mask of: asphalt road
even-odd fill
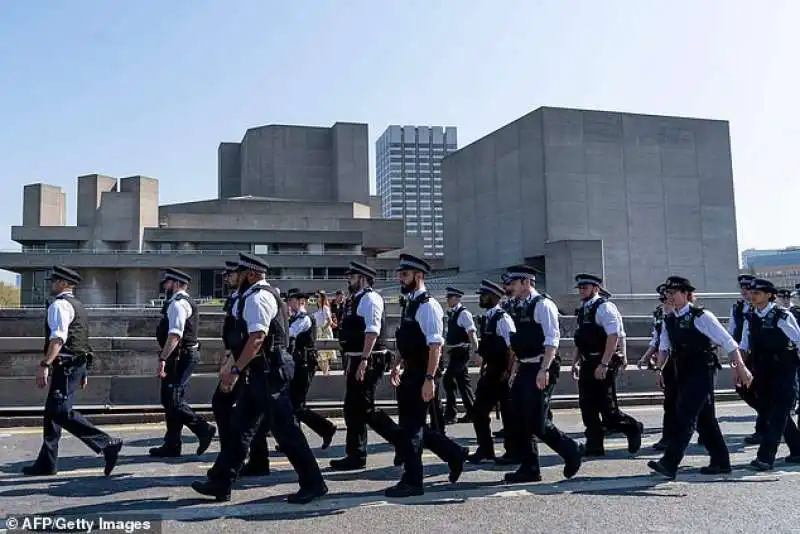
[[[773,472],[760,475],[743,468],[755,455],[755,447],[743,447],[742,438],[752,432],[754,416],[749,408],[739,403],[718,404],[718,411],[736,469],[730,476],[704,477],[696,470],[707,463],[704,448],[692,446],[675,483],[651,474],[645,462],[658,456],[644,447],[635,457],[627,453],[625,438],[609,437],[607,458],[587,460],[575,479],[563,481],[561,460],[545,447],[541,447],[544,479],[542,483],[510,486],[500,483],[504,470],[493,466],[469,466],[457,485],[447,483],[447,466],[426,452],[426,494],[412,499],[387,501],[382,492],[399,478],[400,469],[391,466],[393,451],[373,435],[367,470],[350,474],[324,472],[330,491],[328,496],[307,506],[287,504],[284,496],[296,490],[295,475],[283,456],[274,453],[271,476],[240,480],[230,503],[216,503],[194,493],[188,484],[202,478],[217,454],[217,442],[203,457],[186,456],[178,460],[155,461],[147,456],[147,448],[159,444],[164,428],[159,425],[113,426],[105,428],[126,440],[119,463],[111,478],[102,476],[102,461],[71,436],[62,440],[60,470],[57,476],[33,479],[20,476],[19,470],[34,458],[40,445],[40,429],[2,429],[0,439],[0,532],[8,516],[17,519],[38,514],[75,520],[154,521],[150,532],[221,532],[232,533],[274,530],[282,532],[493,532],[593,532],[800,532],[800,468],[779,462]],[[627,410],[646,425],[645,447],[657,441],[662,413],[658,407],[638,407]],[[581,437],[580,415],[574,409],[555,412],[556,424],[575,437]],[[471,424],[447,427],[450,434],[474,450],[475,444]],[[325,469],[329,459],[343,454],[343,432],[328,451],[314,450]],[[309,437],[312,447],[319,447],[319,438]],[[787,455],[783,445],[778,457]],[[129,527],[128,532],[146,532]]]

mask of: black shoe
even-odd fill
[[[753,434],[744,438],[744,443],[748,445],[759,445],[762,443],[762,439],[761,435],[757,433],[753,433]]]
[[[655,461],[651,460],[647,464],[652,470],[671,480],[675,480],[676,476],[676,472],[670,470],[659,461]]]
[[[162,458],[173,458],[181,456],[181,450],[178,448],[169,447],[165,445],[161,445],[163,446],[149,449],[149,455],[153,457]]]
[[[585,455],[585,448],[580,444],[576,453],[573,457],[568,460],[565,460],[565,464],[563,470],[563,474],[565,478],[569,479],[575,476],[579,470],[582,464],[582,459]]]
[[[643,433],[644,428],[642,422],[637,422],[636,429],[631,435],[627,436],[628,442],[628,449],[629,453],[634,454],[638,452],[641,448],[641,441]]]
[[[105,465],[104,472],[105,476],[109,476],[112,472],[117,463],[120,450],[123,444],[122,440],[114,439],[102,450],[105,461]]]
[[[657,451],[664,451],[666,450],[668,446],[668,442],[663,437],[662,439],[653,445],[652,448]]]
[[[340,459],[330,460],[330,468],[337,471],[347,471],[360,470],[366,468],[366,458],[362,458],[351,456]]]
[[[473,422],[472,418],[468,415],[464,415],[457,420],[457,423],[471,423]]]
[[[459,455],[452,461],[448,462],[449,471],[449,481],[452,483],[456,483],[463,472],[465,462],[469,454],[469,450],[461,446]]]
[[[191,488],[202,495],[214,497],[217,502],[225,502],[230,501],[231,495],[231,491],[215,484],[209,481],[204,481],[202,482],[196,481],[191,484]]]
[[[419,496],[424,494],[424,491],[422,487],[416,487],[401,482],[396,485],[386,489],[384,495],[389,498],[405,498],[413,496]]]
[[[773,470],[773,466],[767,463],[757,459],[752,460],[748,466],[755,470],[761,472]]]
[[[331,425],[331,427],[327,433],[322,437],[322,441],[321,450],[326,450],[330,446],[335,435],[337,431],[337,427],[335,425]]]
[[[800,464],[800,455],[790,455],[785,458],[785,462],[792,464]]]
[[[508,453],[506,453],[499,457],[496,457],[494,461],[495,461],[496,465],[504,466],[517,465],[521,463],[519,459],[513,455]]]
[[[485,454],[479,449],[474,453],[467,455],[467,461],[472,464],[480,464],[485,461],[489,461],[496,462],[497,459],[493,452],[491,455]]]
[[[266,476],[270,475],[270,467],[269,463],[263,462],[255,462],[250,460],[243,466],[239,473],[239,476],[246,477]]]
[[[322,482],[321,485],[310,489],[301,489],[296,493],[292,494],[287,497],[287,502],[293,504],[307,504],[316,499],[322,497],[328,493],[328,487]]]
[[[500,430],[493,433],[493,437],[499,439],[504,439],[505,437],[505,430],[503,429]]]
[[[217,432],[217,428],[213,425],[209,424],[204,434],[198,436],[199,443],[196,454],[199,456],[205,453],[209,447],[213,439]]]
[[[540,472],[527,470],[519,470],[512,473],[508,473],[504,475],[504,482],[511,484],[541,482],[542,478]]]
[[[51,469],[45,469],[41,467],[34,463],[33,465],[23,467],[22,473],[27,476],[50,476],[55,475],[59,472],[55,468]]]
[[[455,415],[451,415],[453,416],[445,416],[444,419],[444,424],[447,425],[451,425],[456,423],[457,419]]]
[[[711,465],[700,468],[700,473],[704,475],[712,475],[729,474],[732,472],[732,468],[730,466]]]

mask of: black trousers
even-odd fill
[[[757,392],[757,387],[745,388],[741,386],[737,386],[736,391],[739,395],[751,408],[755,410],[757,414],[755,426],[755,433],[761,435],[763,432],[763,427],[764,423],[761,416],[759,414],[764,411],[761,407]],[[755,377],[756,371],[755,357],[751,354],[745,359],[745,365]]]
[[[504,365],[487,364],[482,367],[480,376],[477,383],[475,401],[472,412],[472,416],[479,453],[486,457],[494,457],[494,442],[490,428],[491,415],[495,410],[498,403],[509,407],[509,384]],[[506,453],[513,456],[515,454],[513,432],[515,425],[511,423],[510,414],[504,414],[504,427],[505,431],[504,446]]]
[[[455,461],[463,454],[460,446],[442,433],[433,425],[425,425],[430,404],[422,399],[422,389],[425,382],[426,369],[412,366],[405,369],[401,376],[400,384],[397,389],[399,431],[396,446],[404,461],[404,471],[400,482],[420,489],[423,483],[422,448],[428,449],[448,464]]]
[[[63,428],[80,440],[98,455],[110,442],[110,436],[96,427],[81,414],[73,409],[73,404],[82,379],[87,375],[86,365],[70,366],[68,359],[61,361],[59,357],[53,365],[49,389],[44,408],[43,427],[43,443],[36,461],[35,466],[45,471],[53,471],[57,470],[58,450]]]
[[[457,414],[456,405],[456,389],[458,390],[467,415],[471,417],[474,403],[474,395],[472,389],[468,366],[470,351],[466,348],[457,347],[449,349],[447,366],[443,376],[442,385],[445,393],[446,401],[444,412],[445,418],[450,419],[455,418]]]
[[[296,359],[294,376],[290,382],[289,393],[292,405],[295,411],[295,415],[299,421],[305,424],[318,435],[322,437],[332,434],[335,430],[335,425],[326,418],[313,411],[307,407],[307,396],[312,382],[317,370],[315,362],[308,361],[307,359]]]
[[[790,363],[776,362],[763,362],[754,367],[758,377],[756,385],[760,409],[759,416],[762,421],[762,442],[758,450],[757,459],[770,465],[774,463],[780,441],[784,438],[792,456],[800,454],[800,433],[790,415],[790,411],[795,405],[798,393],[796,376],[797,372],[797,365],[794,361]]]
[[[593,376],[600,363],[601,357],[583,359],[580,367],[578,384],[579,396],[579,405],[587,439],[586,446],[587,451],[603,451],[604,428],[614,432],[621,432],[628,436],[639,432],[639,426],[637,421],[619,409],[616,390],[617,367],[608,370],[605,379],[599,381]]]
[[[441,386],[443,375],[441,370],[435,374],[435,391],[433,400],[429,404],[429,421],[428,425],[434,428],[442,434],[446,434],[445,413],[442,401]]]
[[[244,380],[233,412],[228,444],[221,450],[211,471],[210,480],[221,487],[229,489],[234,483],[243,464],[251,442],[265,418],[267,424],[278,444],[297,473],[301,489],[315,488],[324,483],[319,467],[295,416],[289,393],[289,383],[276,372],[266,372],[261,369],[248,369],[239,380]]]
[[[677,379],[673,362],[669,360],[662,370],[662,377],[664,385],[663,417],[662,422],[662,440],[666,442],[674,438],[676,425],[676,417],[678,390]]]
[[[219,384],[212,397],[212,409],[219,432],[220,448],[224,449],[230,443],[231,423],[235,404],[240,395],[244,381],[238,380],[230,392],[222,392]],[[250,451],[249,456],[251,462],[256,462],[260,465],[269,464],[269,450],[266,437],[269,430],[267,418],[264,418],[250,444]]]
[[[164,443],[167,448],[180,451],[182,444],[181,434],[184,426],[188,427],[194,434],[199,436],[208,431],[209,425],[198,415],[191,408],[185,400],[185,391],[194,369],[200,361],[200,356],[198,350],[176,348],[167,361],[165,366],[166,376],[161,379],[161,403],[165,410],[166,428]]]
[[[694,367],[676,367],[677,383],[677,400],[674,438],[667,443],[667,448],[661,460],[662,464],[672,472],[677,471],[696,427],[698,434],[710,456],[710,465],[720,467],[730,467],[730,456],[715,413],[714,394],[714,380],[717,369],[698,365]]]
[[[550,409],[551,396],[556,383],[552,380],[544,390],[537,389],[536,378],[540,368],[540,363],[519,363],[516,376],[511,387],[511,408],[516,430],[517,449],[521,463],[519,471],[539,472],[540,468],[537,443],[534,437],[538,438],[565,460],[574,458],[580,454],[577,442],[558,429],[553,422]]]
[[[384,374],[384,369],[368,364],[363,381],[356,380],[356,372],[359,366],[359,359],[351,357],[346,372],[346,389],[343,409],[346,428],[346,443],[345,448],[346,456],[365,459],[367,455],[367,424],[386,441],[394,445],[394,440],[399,429],[398,425],[383,411],[375,408],[375,392],[378,383]]]

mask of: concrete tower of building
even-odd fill
[[[445,156],[457,150],[457,131],[455,127],[406,126],[390,125],[376,142],[376,171],[377,193],[381,200],[383,218],[404,219],[406,235],[419,237],[424,243],[424,252],[426,256],[442,257],[444,253],[444,235],[440,165]]]

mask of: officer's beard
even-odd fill
[[[171,299],[174,295],[175,291],[171,289],[169,290],[165,290],[165,296],[167,300]]]
[[[506,289],[505,292],[505,296],[510,299],[514,297],[514,293],[513,289]]]
[[[353,282],[348,282],[348,290],[351,295],[352,295],[356,293],[361,290],[360,284],[359,282],[351,283]]]
[[[483,294],[479,296],[479,307],[483,309],[489,309],[494,307],[494,305],[488,296],[484,294]]]
[[[401,293],[405,295],[408,294],[413,293],[416,288],[416,283],[412,281],[413,282],[411,282],[407,284],[401,284],[401,290],[400,288]]]

